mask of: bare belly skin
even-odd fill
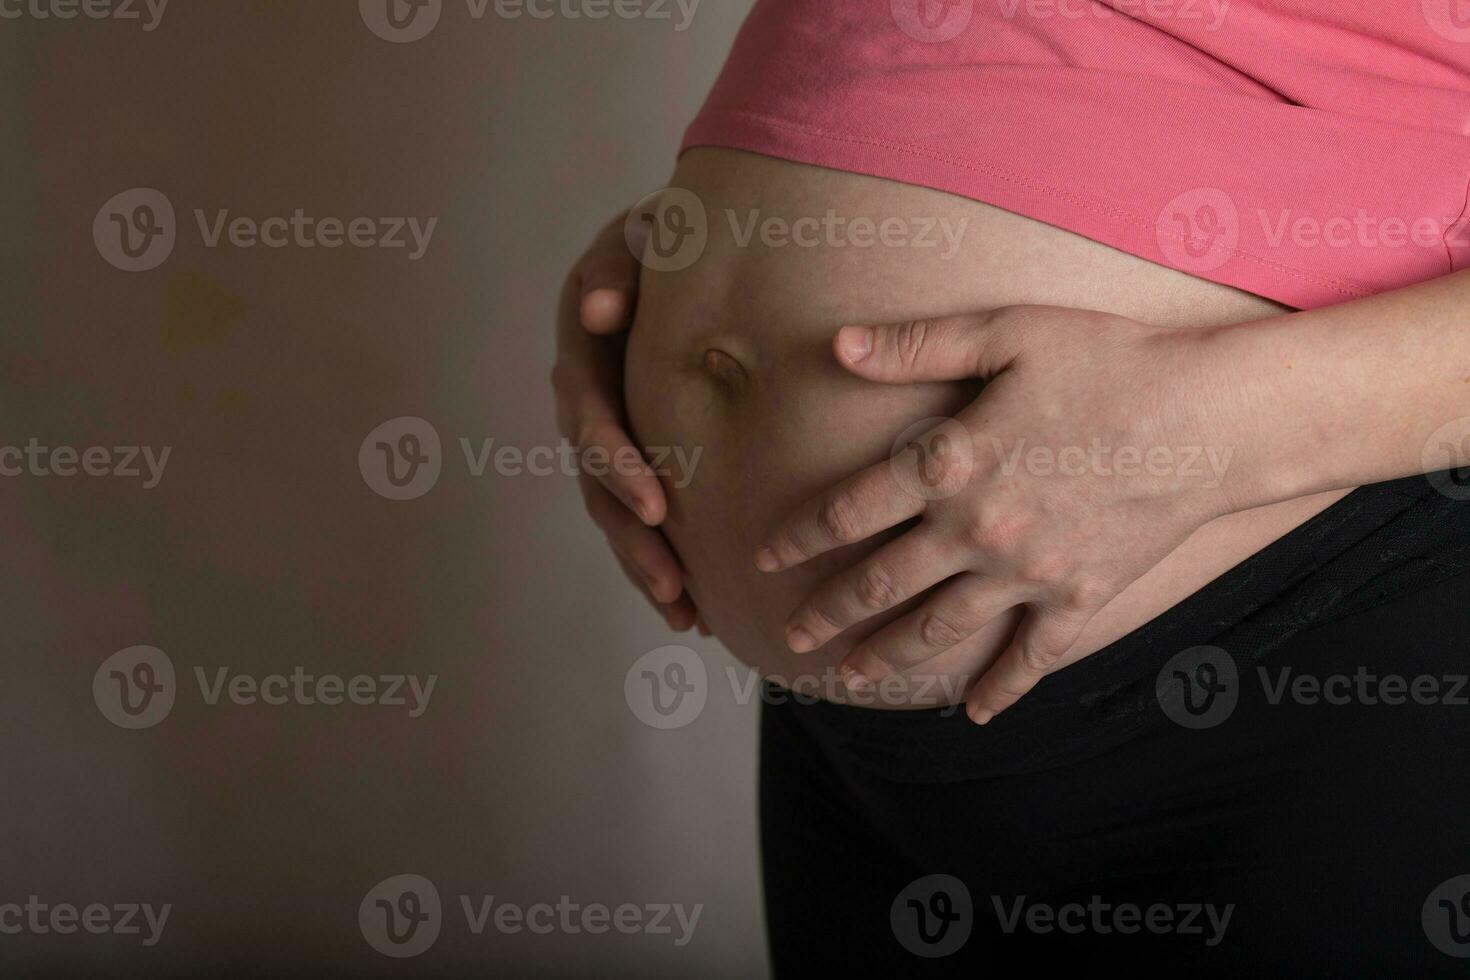
[[[789,510],[848,475],[889,456],[896,438],[918,419],[952,414],[976,396],[978,383],[882,386],[851,377],[836,364],[830,342],[838,326],[977,312],[1011,304],[1041,304],[1098,309],[1165,326],[1192,327],[1251,320],[1284,312],[1270,301],[1153,264],[1032,219],[941,192],[729,150],[697,149],[685,154],[670,185],[694,192],[707,209],[710,232],[705,254],[689,268],[675,272],[645,271],[627,354],[626,403],[637,440],[648,447],[678,447],[689,460],[700,454],[691,474],[673,467],[664,482],[671,504],[665,530],[690,574],[690,591],[714,633],[739,660],[777,682],[833,700],[879,708],[929,707],[961,701],[969,673],[999,654],[1015,625],[1013,612],[953,650],[859,700],[844,690],[833,668],[852,645],[911,606],[850,629],[816,652],[795,655],[784,645],[785,620],[812,588],[880,543],[876,538],[774,576],[757,571],[752,556],[759,541]],[[1235,514],[1209,523],[1095,617],[1067,659],[1069,664],[1134,630],[1346,494],[1340,490]],[[851,231],[821,232],[808,220],[800,243],[755,234],[742,242],[752,219],[824,219],[831,211],[839,218],[901,219],[908,233],[865,248]]]

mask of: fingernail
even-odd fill
[[[988,709],[981,708],[973,711],[970,715],[971,720],[978,725],[985,726],[994,717],[994,713]]]
[[[810,633],[800,626],[790,628],[787,632],[787,640],[789,648],[794,652],[799,653],[808,652],[816,647],[816,642]]]
[[[839,347],[844,357],[851,363],[858,363],[864,360],[870,355],[873,345],[873,330],[868,327],[850,327],[843,327],[839,334]]]
[[[841,675],[845,686],[854,693],[862,693],[872,690],[873,682],[866,675],[849,665],[844,665],[841,669]]]
[[[762,547],[757,550],[755,561],[757,568],[764,572],[774,572],[780,567],[780,563],[772,549],[768,547]]]
[[[645,525],[653,525],[651,506],[641,499],[635,499],[633,502],[633,509]]]
[[[611,287],[599,287],[586,292],[582,299],[580,313],[584,326],[597,319],[611,319],[619,312],[622,296],[621,291]],[[605,317],[598,317],[599,312],[603,313]]]

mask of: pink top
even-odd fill
[[[1470,264],[1470,16],[1456,0],[758,0],[706,105],[685,135],[684,146],[718,145],[945,190],[1045,221],[1150,260],[1307,309],[1443,275]]]

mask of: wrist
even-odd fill
[[[1328,393],[1312,382],[1312,353],[1301,346],[1301,313],[1191,331],[1197,338],[1197,363],[1216,395],[1211,404],[1216,417],[1209,424],[1222,452],[1229,452],[1230,465],[1221,485],[1232,513],[1351,485],[1329,467],[1335,456],[1332,431],[1317,401]]]

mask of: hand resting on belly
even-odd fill
[[[791,509],[858,470],[892,455],[896,440],[922,420],[952,416],[978,394],[974,382],[893,387],[868,383],[843,370],[832,355],[832,336],[845,323],[891,322],[1029,303],[1098,309],[1165,326],[1201,326],[1250,320],[1282,311],[1266,300],[1149,263],[1042,223],[940,192],[733,151],[700,148],[685,155],[670,185],[692,191],[705,207],[709,236],[703,254],[689,267],[675,272],[644,271],[627,355],[624,397],[636,440],[646,447],[679,447],[695,468],[663,479],[670,507],[664,530],[689,573],[688,589],[711,629],[742,662],[785,685],[833,700],[882,708],[926,707],[960,702],[974,665],[1000,653],[1020,617],[1016,609],[941,656],[860,696],[846,691],[834,667],[854,644],[914,606],[915,600],[845,632],[812,654],[792,654],[783,636],[787,617],[814,587],[886,540],[874,538],[773,576],[760,573],[751,562],[754,549]],[[1095,616],[1068,661],[1099,649],[1167,609],[1335,500],[1340,491],[1231,515],[1207,525]],[[862,233],[866,227],[887,227],[884,237]]]

